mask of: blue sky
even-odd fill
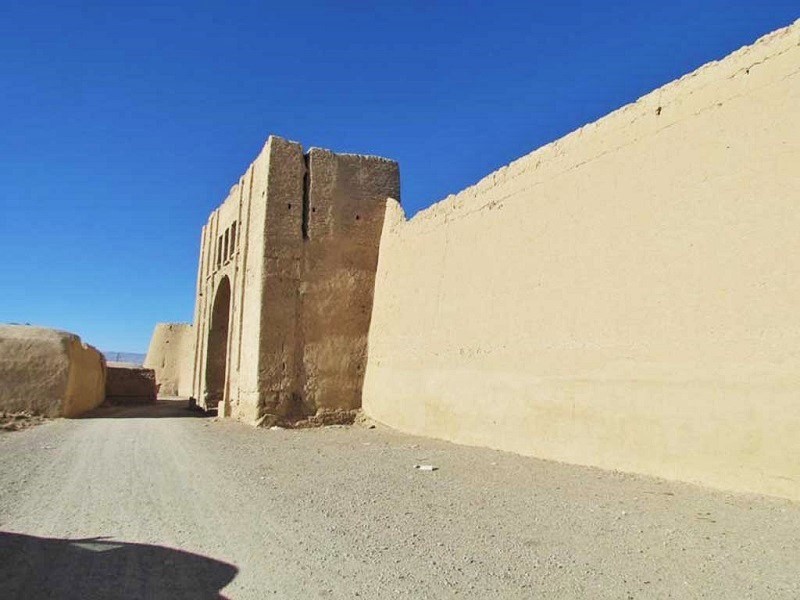
[[[400,161],[403,203],[410,214],[471,184],[498,167],[690,71],[800,17],[797,0],[626,2],[567,0],[560,2],[313,2],[221,1],[149,2],[3,0],[0,15],[0,254],[5,258],[1,271],[0,322],[27,322],[70,330],[102,349],[144,352],[156,321],[191,321],[200,227],[272,133],[332,150],[383,155]]]

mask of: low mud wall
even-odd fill
[[[106,390],[106,401],[111,404],[144,404],[157,402],[157,388],[155,371],[151,369],[109,364],[107,369]]]
[[[0,411],[13,412],[25,411],[37,415],[52,417],[75,417],[97,406],[104,400],[106,369],[105,360],[98,350],[82,342],[76,334],[31,326],[0,325]]]

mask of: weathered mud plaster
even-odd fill
[[[78,336],[70,333],[43,328],[26,326],[0,325],[0,410],[11,412],[28,411],[34,414],[52,417],[75,417],[101,404],[105,395],[106,363],[101,353],[91,346],[84,344]]]
[[[309,179],[308,194],[308,224],[304,242],[299,311],[298,350],[302,350],[302,361],[298,361],[297,376],[306,412],[324,409],[360,409],[363,378],[366,366],[367,335],[371,318],[375,275],[386,200],[399,194],[398,168],[396,163],[384,159],[354,155],[338,155],[322,149],[312,149],[308,154]]]
[[[162,396],[191,396],[195,346],[195,335],[191,324],[181,323],[159,323],[155,327],[143,367],[154,370],[158,387],[158,394]]]
[[[387,198],[399,196],[399,170],[396,162],[377,157],[339,154],[315,148],[305,153],[299,144],[272,136],[220,207],[213,212],[202,232],[192,343],[174,341],[179,334],[174,325],[157,326],[146,364],[156,370],[163,390],[174,389],[196,398],[200,406],[252,423],[268,422],[267,417],[299,419],[323,410],[348,410],[360,407],[378,249]],[[183,365],[191,354],[191,385],[184,389]]]
[[[606,117],[520,159],[406,221],[400,206],[389,203],[381,242],[364,391],[364,410],[373,418],[404,431],[568,462],[642,473],[800,500],[800,59],[800,21],[656,91]]]
[[[108,363],[106,375],[106,401],[111,404],[145,404],[157,402],[157,390],[155,370],[146,368],[134,367],[117,363]]]

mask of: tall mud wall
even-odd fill
[[[307,414],[320,409],[360,409],[363,380],[366,364],[367,337],[371,318],[375,274],[387,197],[399,198],[399,168],[395,161],[349,154],[338,155],[326,150],[313,148],[308,152],[308,215],[303,247],[303,265],[300,290],[300,346],[303,358],[298,367],[299,386]]]
[[[320,409],[352,409],[360,407],[377,258],[387,197],[399,194],[399,169],[396,162],[377,157],[335,153],[314,147],[304,155],[297,144],[292,154],[283,154],[280,164],[273,158],[267,195],[264,277],[259,377],[262,400],[258,407],[258,418],[271,416],[297,418],[314,414]]]
[[[159,396],[183,396],[187,397],[192,395],[192,385],[194,354],[194,343],[195,335],[192,325],[187,323],[159,323],[155,327],[144,363],[144,367],[155,371]]]
[[[398,205],[389,204],[382,236],[364,390],[364,408],[371,417],[404,431],[545,458],[800,499],[800,205],[800,22],[661,88],[614,113],[520,159],[407,221]]]
[[[210,216],[202,232],[195,309],[191,394],[203,408],[218,408],[219,414],[262,425],[278,419],[298,419],[314,414],[320,409],[352,409],[360,406],[377,257],[387,197],[399,195],[399,170],[396,162],[377,157],[335,153],[314,148],[305,153],[300,144],[271,135],[260,154],[230,191],[227,198]],[[158,327],[153,338],[153,364],[148,356],[147,366],[158,369]]]

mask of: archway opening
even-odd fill
[[[206,372],[205,399],[205,409],[215,408],[224,398],[226,383],[226,372],[231,290],[228,277],[223,277],[217,289],[213,304],[208,340]]]

